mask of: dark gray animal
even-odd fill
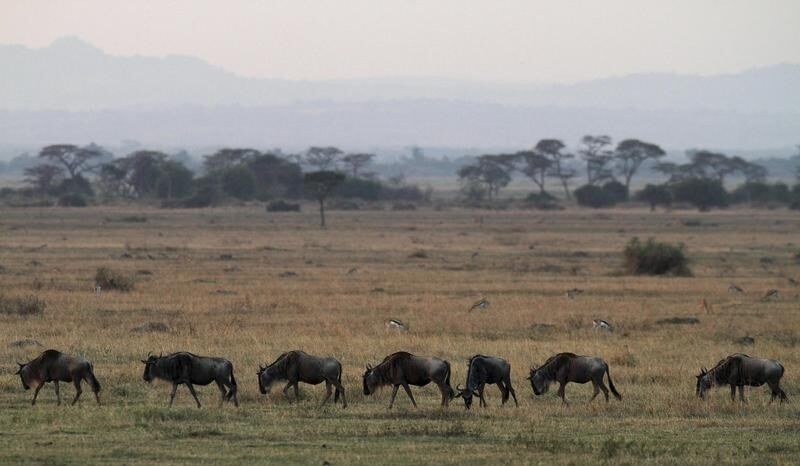
[[[147,360],[140,361],[145,365],[143,379],[149,383],[158,378],[172,383],[172,388],[169,406],[172,406],[176,393],[178,385],[185,384],[195,400],[198,408],[202,407],[193,385],[205,386],[215,381],[221,393],[220,407],[227,400],[233,399],[235,406],[239,406],[237,395],[237,384],[234,376],[232,363],[225,358],[198,356],[188,352],[178,352],[163,356],[149,355]]]
[[[484,389],[486,384],[496,384],[500,390],[502,397],[502,406],[509,400],[509,394],[513,397],[516,407],[518,405],[514,389],[511,384],[511,366],[506,360],[496,357],[480,355],[475,355],[468,361],[468,370],[466,384],[466,388],[457,387],[458,392],[457,396],[463,397],[466,409],[471,409],[473,395],[478,397],[480,406],[487,406],[483,395]]]
[[[610,376],[608,364],[601,358],[586,356],[579,356],[572,353],[560,353],[551,357],[539,368],[531,367],[529,379],[535,395],[541,395],[547,392],[550,384],[554,381],[560,383],[558,394],[562,399],[562,403],[566,403],[565,394],[565,387],[567,383],[572,382],[583,384],[592,381],[594,392],[590,401],[594,400],[602,389],[606,400],[609,401],[608,390],[603,381],[603,377],[607,374],[610,390],[619,401],[623,398],[616,389]]]
[[[716,366],[709,371],[703,368],[697,377],[696,395],[703,399],[706,392],[715,385],[730,385],[731,391],[731,401],[735,400],[736,389],[738,386],[740,399],[744,403],[744,386],[752,386],[757,387],[766,383],[771,388],[771,396],[770,403],[778,396],[782,402],[788,398],[779,385],[781,379],[784,374],[784,368],[778,361],[769,359],[755,358],[737,352],[719,361]]]
[[[17,363],[20,369],[15,373],[20,375],[21,381],[25,391],[35,386],[35,391],[31,404],[35,405],[38,394],[45,383],[53,381],[59,406],[61,402],[59,382],[73,382],[76,392],[72,405],[76,403],[82,393],[81,383],[84,379],[91,387],[99,406],[100,403],[99,394],[101,387],[93,372],[93,366],[83,358],[71,356],[49,348],[27,364]]]
[[[298,383],[302,382],[314,385],[325,382],[326,386],[326,396],[322,403],[324,407],[331,395],[331,387],[335,387],[334,403],[338,402],[341,395],[343,408],[347,407],[344,387],[341,382],[342,372],[342,365],[338,360],[332,357],[321,357],[310,355],[302,351],[295,350],[284,353],[271,364],[265,367],[260,367],[258,373],[259,389],[262,394],[267,394],[275,380],[288,380],[287,384],[282,391],[289,400],[288,389],[294,385],[295,398],[299,400],[299,392]]]
[[[381,363],[374,367],[368,364],[363,375],[363,388],[365,396],[375,392],[378,387],[386,385],[394,385],[389,406],[391,410],[399,387],[402,386],[409,397],[414,407],[418,407],[411,392],[409,385],[422,387],[432,382],[437,385],[442,395],[442,406],[448,406],[450,399],[454,398],[456,394],[450,385],[450,376],[451,372],[449,362],[435,357],[424,357],[416,356],[407,352],[398,352],[386,357]]]

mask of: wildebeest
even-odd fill
[[[61,403],[59,382],[73,382],[77,391],[71,405],[76,403],[82,393],[81,381],[85,380],[91,387],[99,406],[100,403],[99,394],[101,387],[93,372],[93,366],[83,358],[71,356],[49,348],[27,364],[17,363],[19,367],[17,372],[20,376],[23,387],[27,390],[35,386],[35,391],[31,404],[35,405],[40,389],[48,382],[53,382],[59,406]]]
[[[500,390],[502,397],[502,405],[506,404],[510,393],[513,398],[516,406],[518,405],[514,389],[511,384],[511,366],[506,360],[496,357],[480,355],[475,355],[468,361],[468,370],[466,384],[466,388],[457,387],[458,392],[457,396],[461,396],[464,400],[466,410],[471,408],[473,396],[478,396],[480,406],[486,406],[483,392],[486,384],[496,384]]]
[[[343,407],[347,407],[345,390],[341,383],[342,371],[342,365],[338,360],[332,357],[321,357],[310,355],[302,351],[295,350],[284,353],[277,358],[273,363],[265,367],[259,367],[258,377],[259,389],[262,394],[267,394],[272,384],[278,380],[288,380],[287,384],[282,391],[289,400],[288,389],[294,385],[295,398],[299,400],[299,392],[298,383],[302,382],[314,385],[325,382],[326,386],[326,396],[322,403],[323,407],[331,396],[331,386],[335,387],[334,403],[338,402],[341,395]]]
[[[719,361],[715,367],[708,371],[703,367],[697,376],[696,395],[701,398],[705,398],[705,392],[715,385],[730,384],[731,392],[731,401],[735,400],[736,389],[738,386],[740,399],[744,403],[744,386],[752,386],[757,387],[767,383],[771,390],[770,404],[778,396],[782,402],[788,398],[779,385],[784,372],[784,367],[777,361],[769,359],[755,358],[737,352]]]
[[[539,368],[531,367],[529,379],[535,395],[541,395],[547,392],[550,383],[555,381],[560,384],[558,394],[561,398],[563,403],[566,403],[565,394],[566,383],[573,382],[582,384],[591,381],[595,391],[590,401],[594,400],[602,389],[606,400],[609,401],[608,390],[603,381],[603,377],[607,374],[610,390],[619,401],[623,398],[616,389],[610,376],[608,364],[601,358],[586,356],[579,356],[572,353],[560,353],[551,357]]]
[[[220,407],[227,400],[233,399],[235,406],[239,406],[237,395],[237,384],[234,376],[232,363],[228,360],[223,358],[198,356],[188,352],[177,352],[163,356],[148,355],[148,359],[140,361],[145,365],[143,379],[149,383],[158,378],[172,383],[172,388],[169,406],[172,406],[176,393],[178,385],[185,384],[195,400],[199,409],[201,405],[193,385],[205,386],[215,381],[221,393]]]
[[[437,385],[442,395],[442,406],[448,406],[450,400],[455,396],[455,392],[450,385],[451,366],[447,361],[433,357],[422,357],[401,351],[387,356],[381,363],[374,367],[368,364],[363,375],[363,390],[365,395],[371,395],[379,386],[394,385],[389,406],[391,410],[399,387],[403,387],[415,408],[417,405],[408,385],[424,386],[431,382]]]

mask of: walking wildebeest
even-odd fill
[[[278,380],[288,380],[287,384],[282,391],[289,401],[288,389],[294,385],[295,398],[299,400],[299,392],[298,383],[302,382],[314,385],[325,382],[326,386],[326,396],[322,403],[324,407],[331,395],[331,386],[335,387],[334,403],[338,402],[341,394],[343,407],[347,407],[345,390],[341,383],[342,365],[338,360],[332,357],[321,357],[310,355],[302,351],[297,350],[287,352],[278,357],[273,363],[265,367],[259,367],[258,377],[261,394],[267,394],[272,384]]]
[[[27,390],[34,385],[35,390],[31,405],[35,405],[40,389],[48,382],[53,382],[59,406],[61,402],[59,382],[74,382],[76,393],[71,405],[76,403],[82,393],[81,381],[85,380],[90,384],[98,405],[100,404],[99,395],[101,388],[100,384],[94,375],[92,364],[82,358],[68,355],[49,348],[33,360],[25,364],[17,363],[20,367],[16,373],[20,375],[23,387]]]
[[[201,405],[194,389],[194,384],[204,386],[216,381],[221,394],[220,406],[227,400],[233,399],[235,406],[239,406],[237,395],[237,385],[233,372],[233,366],[231,362],[223,358],[198,356],[188,352],[178,352],[163,356],[149,355],[147,360],[140,361],[145,365],[143,379],[148,383],[157,378],[171,382],[172,388],[169,406],[172,406],[176,393],[179,384],[185,384],[194,398],[199,409]],[[230,388],[226,394],[226,387]]]
[[[486,384],[496,384],[500,390],[502,396],[502,400],[501,404],[504,405],[508,400],[510,393],[514,400],[516,407],[518,405],[514,389],[511,384],[511,366],[506,360],[495,357],[480,355],[476,355],[469,359],[467,377],[465,390],[457,386],[458,393],[464,400],[466,410],[471,408],[472,400],[472,396],[478,396],[480,406],[487,406],[483,396],[483,392]]]
[[[365,395],[371,395],[379,386],[388,385],[394,385],[389,406],[391,410],[399,387],[403,387],[415,408],[417,405],[408,385],[424,386],[431,382],[435,383],[441,391],[442,397],[442,406],[448,406],[450,400],[456,395],[450,384],[450,364],[446,361],[438,358],[416,356],[406,352],[398,352],[386,357],[381,363],[374,367],[368,364],[363,377],[363,387]]]
[[[566,403],[565,394],[565,387],[567,383],[572,382],[583,384],[589,381],[593,382],[594,392],[590,402],[594,400],[602,389],[606,400],[609,401],[608,390],[603,381],[603,377],[607,374],[610,390],[619,401],[623,398],[617,391],[610,376],[608,365],[602,358],[586,356],[579,356],[572,353],[560,353],[551,357],[539,368],[531,367],[529,379],[535,395],[541,395],[547,392],[550,383],[554,381],[560,383],[558,394],[562,399],[562,403]]]
[[[771,390],[770,404],[778,396],[782,402],[787,399],[785,392],[780,388],[779,384],[784,372],[784,367],[777,361],[768,359],[754,358],[744,354],[738,353],[729,356],[719,361],[716,366],[709,371],[703,368],[697,377],[696,395],[704,399],[705,392],[715,385],[730,384],[731,392],[731,401],[735,401],[736,388],[739,388],[740,401],[744,402],[744,386],[760,386],[767,383]]]

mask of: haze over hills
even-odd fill
[[[669,74],[641,74],[562,85],[474,82],[448,79],[396,78],[325,81],[297,81],[241,77],[193,57],[114,57],[76,38],[63,38],[40,50],[14,45],[0,45],[0,141],[16,144],[42,144],[54,142],[113,143],[132,138],[146,144],[195,146],[219,144],[266,146],[307,146],[313,144],[334,144],[344,146],[391,146],[413,144],[459,147],[529,146],[542,137],[557,137],[573,143],[585,133],[608,133],[616,138],[633,137],[651,140],[669,148],[705,147],[749,149],[791,147],[800,140],[800,65],[784,64],[748,70],[734,75],[688,76]]]

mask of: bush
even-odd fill
[[[79,194],[65,194],[60,196],[58,200],[58,205],[62,207],[85,207],[89,204],[86,199],[83,195]]]
[[[227,169],[221,173],[222,189],[225,194],[240,200],[249,200],[253,199],[256,193],[256,185],[254,173],[249,168],[242,166],[236,166]]]
[[[0,314],[9,315],[32,316],[42,316],[46,308],[46,302],[33,295],[29,295],[21,297],[7,297],[4,295],[0,294]]]
[[[796,186],[794,192],[785,184],[781,183],[770,184],[761,182],[749,182],[738,187],[730,194],[731,202],[736,203],[775,204],[781,204],[790,205],[797,200]]]
[[[281,200],[277,200],[268,203],[266,207],[267,212],[300,212],[301,208],[300,204],[296,203],[291,203]]]
[[[729,195],[723,186],[721,182],[713,180],[700,178],[691,178],[680,182],[672,186],[673,196],[676,201],[689,203],[702,211],[706,211],[714,207],[727,207]]]
[[[379,181],[363,178],[349,177],[337,187],[334,192],[336,196],[349,199],[352,198],[357,198],[368,201],[377,201],[382,197],[383,186]]]
[[[625,185],[618,181],[608,181],[603,185],[602,189],[607,193],[614,199],[615,203],[619,203],[627,201],[629,194],[627,189]]]
[[[666,186],[660,185],[647,184],[644,189],[636,193],[635,198],[637,201],[648,203],[652,211],[658,206],[669,206],[672,202],[672,194]]]
[[[101,267],[97,269],[95,277],[95,285],[100,286],[102,290],[114,290],[126,292],[132,291],[134,288],[134,281],[131,277],[106,267]]]
[[[615,196],[601,187],[593,185],[585,185],[576,189],[573,193],[574,196],[579,205],[587,207],[596,208],[610,207],[616,204]]]
[[[636,236],[627,243],[624,252],[624,263],[626,271],[630,274],[639,275],[665,275],[690,276],[691,272],[688,266],[688,260],[684,252],[685,248],[683,244],[674,245],[664,242],[657,242],[651,238],[643,244]]]

